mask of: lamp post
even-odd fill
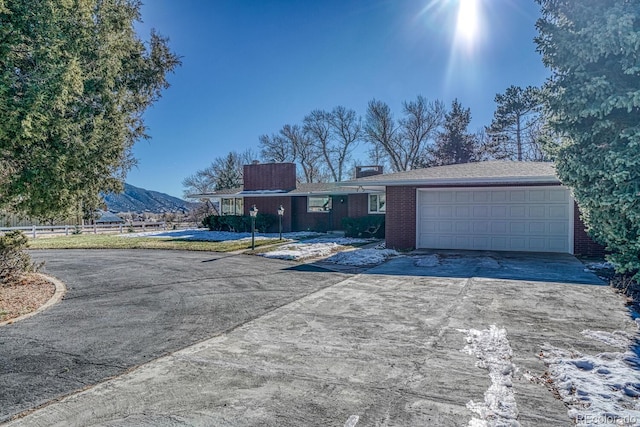
[[[258,211],[257,207],[254,204],[249,210],[250,215],[251,219],[251,228],[252,246],[252,250],[255,250],[255,228],[256,218]]]
[[[282,205],[280,205],[277,211],[277,212],[279,219],[279,240],[282,240],[282,221],[285,209],[284,208]]]

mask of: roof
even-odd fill
[[[351,187],[346,187],[342,186],[337,183],[332,182],[330,183],[298,183],[296,188],[292,190],[245,190],[238,188],[223,190],[208,193],[194,194],[188,196],[191,198],[203,198],[232,197],[266,197],[289,196],[300,196],[314,194],[326,194],[335,195],[355,193],[355,190]]]
[[[364,177],[341,183],[347,186],[381,185],[388,186],[436,184],[465,184],[504,183],[559,183],[553,163],[547,162],[490,161],[432,167],[400,172]]]
[[[124,223],[125,221],[120,217],[113,213],[106,211],[97,211],[100,216],[99,218],[94,221],[97,223]]]

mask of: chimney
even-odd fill
[[[296,188],[296,165],[293,163],[253,163],[249,165],[244,165],[243,176],[243,190],[248,191],[275,190],[289,191]]]
[[[356,166],[355,179],[359,178],[377,175],[383,174],[383,166],[379,165],[374,165],[376,166]]]

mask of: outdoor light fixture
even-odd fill
[[[279,239],[282,240],[282,220],[284,213],[285,210],[283,206],[281,205],[280,205],[277,211],[277,212],[279,219]]]
[[[255,250],[255,226],[256,218],[258,211],[257,207],[254,205],[249,209],[249,213],[251,218],[251,228],[252,246],[252,250]]]

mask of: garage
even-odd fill
[[[416,198],[417,211],[416,232],[416,248],[511,251],[552,252],[573,253],[573,202],[569,191],[563,186],[453,188],[418,188]]]

